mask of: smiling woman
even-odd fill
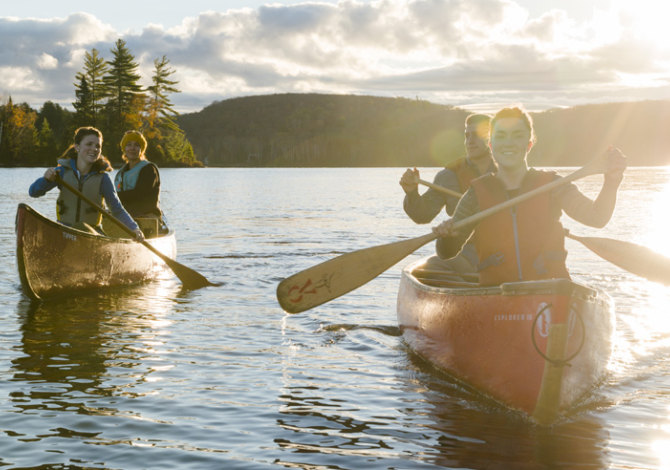
[[[459,228],[460,222],[477,213],[504,203],[514,197],[531,192],[560,178],[553,172],[527,168],[526,157],[533,144],[534,136],[532,119],[525,110],[517,107],[501,109],[491,121],[491,145],[493,157],[498,165],[497,175],[489,174],[475,180],[458,205],[454,216],[432,230],[441,237],[436,244],[437,254],[444,259],[451,259],[460,252],[464,244],[472,234],[479,261],[479,283],[483,286],[495,286],[503,283],[561,278],[570,278],[565,262],[564,231],[560,219],[563,212],[584,225],[603,228],[611,218],[616,201],[616,195],[626,167],[626,157],[617,149],[609,149],[596,159],[596,172],[605,174],[605,181],[596,201],[590,200],[573,185],[568,185],[552,192],[547,192],[530,200],[465,227]]]
[[[101,154],[102,134],[98,129],[91,127],[81,127],[75,131],[73,143],[58,161],[58,166],[46,170],[43,177],[38,179],[30,186],[29,193],[31,197],[40,197],[56,187],[60,190],[57,206],[57,216],[60,223],[85,231],[93,230],[101,233],[102,214],[56,181],[57,176],[69,184],[76,187],[96,204],[101,205],[103,199],[115,217],[119,219],[131,230],[139,241],[144,239],[143,233],[122,206],[115,191],[109,173],[112,168],[108,160]]]

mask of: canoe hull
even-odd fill
[[[531,415],[542,424],[549,424],[604,378],[613,348],[614,319],[612,301],[605,293],[564,279],[504,284],[498,287],[484,288],[465,288],[431,287],[420,282],[411,272],[421,262],[404,269],[398,297],[398,320],[404,339],[411,349],[433,365],[505,405]]]
[[[96,235],[71,228],[45,217],[26,204],[19,204],[17,212],[16,226],[17,240],[17,262],[22,287],[25,294],[32,299],[47,299],[86,290],[134,284],[156,278],[169,269],[165,263],[144,246],[129,239],[119,239]],[[172,231],[165,236],[146,240],[152,245],[166,255],[172,258],[176,257],[176,236]]]

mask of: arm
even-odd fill
[[[611,218],[616,204],[617,194],[626,166],[626,157],[617,149],[608,150],[607,164],[603,173],[605,175],[603,185],[595,202],[586,196],[573,184],[561,189],[557,194],[562,209],[568,216],[585,225],[597,228],[604,228]]]
[[[436,246],[437,255],[442,259],[450,259],[458,255],[467,241],[471,236],[476,224],[461,228],[455,232],[452,229],[453,224],[479,212],[479,206],[477,197],[474,190],[470,189],[463,195],[456,208],[454,216],[433,229],[433,231],[441,237],[437,239]]]
[[[125,225],[136,233],[140,231],[139,227],[123,207],[116,193],[112,180],[108,173],[105,173],[100,188],[100,192],[110,210],[111,214]]]
[[[404,200],[403,207],[406,213],[415,223],[422,224],[430,223],[441,211],[445,205],[448,214],[452,215],[459,199],[430,188],[422,195],[419,194],[418,187],[407,193]],[[445,169],[439,172],[434,179],[435,184],[460,193],[460,188],[457,177],[453,171]]]
[[[37,198],[43,196],[58,185],[55,182],[55,174],[57,171],[61,177],[62,175],[62,167],[59,166],[55,168],[50,168],[46,170],[44,176],[39,178],[30,186],[29,191],[29,195],[34,198]]]

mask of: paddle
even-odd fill
[[[623,241],[605,238],[589,237],[581,237],[573,235],[568,232],[565,236],[581,243],[602,258],[611,263],[629,272],[652,281],[666,285],[670,285],[670,258],[658,254],[646,247]]]
[[[277,289],[277,298],[282,308],[289,313],[299,313],[320,305],[343,295],[367,283],[418,249],[437,238],[436,234],[430,233],[419,237],[351,252],[332,259],[298,273],[280,282]],[[540,194],[557,188],[584,177],[603,172],[603,158],[597,158],[592,162],[567,176],[489,208],[455,223],[453,228],[457,229],[477,222],[484,218],[518,204]]]
[[[581,237],[570,234],[566,229],[566,236],[581,243],[587,248],[605,260],[629,272],[654,282],[658,282],[665,285],[670,285],[670,258],[658,254],[646,247],[623,241],[613,239],[592,237]],[[437,185],[420,180],[419,182],[447,194],[454,195],[453,191]]]
[[[460,198],[462,194],[439,185],[420,179],[417,182],[428,187],[444,193],[453,196]]]
[[[166,264],[176,275],[187,289],[196,289],[208,286],[217,285],[210,282],[203,276],[197,272],[181,264],[169,257],[163,254],[145,240],[140,243],[151,251],[162,260],[166,263]],[[114,223],[134,238],[135,234],[133,231],[103,208],[91,200],[64,180],[56,173],[56,182],[66,188],[95,209]]]

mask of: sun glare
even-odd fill
[[[662,217],[654,217],[649,220],[650,224],[646,233],[642,240],[642,244],[653,251],[666,256],[670,256],[670,246],[667,242],[670,231],[670,218],[661,216]],[[670,182],[667,182],[661,191],[656,194],[650,205],[650,214],[665,214],[670,204]]]
[[[613,3],[617,6],[620,11],[622,21],[630,22],[632,30],[637,38],[649,43],[653,49],[661,48],[666,50],[670,50],[670,29],[667,25],[667,20],[670,15],[670,3],[653,0],[637,0],[633,3],[628,0],[618,0]]]

